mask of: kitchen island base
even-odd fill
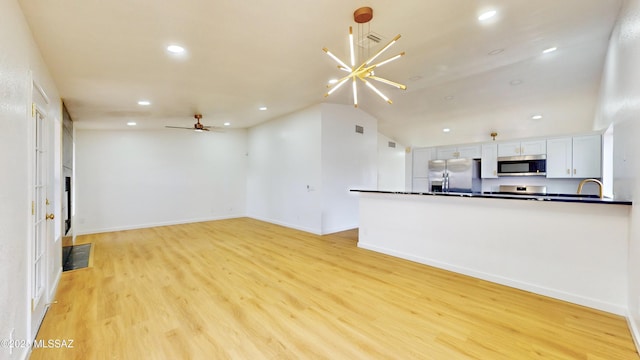
[[[603,205],[586,203],[525,200],[519,201],[502,199],[367,192],[360,192],[360,208],[359,247],[563,300],[620,315],[626,315],[627,281],[627,243],[630,206],[613,204]]]

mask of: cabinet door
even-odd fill
[[[520,152],[521,143],[520,142],[517,142],[513,143],[502,143],[498,144],[497,149],[498,147],[498,157],[511,156],[516,156],[521,155]]]
[[[449,159],[460,158],[457,146],[452,146],[454,147],[438,147],[437,150],[437,159],[440,160],[447,160]]]
[[[578,178],[600,178],[601,176],[602,140],[600,135],[590,135],[586,136],[573,137],[573,177]]]
[[[413,178],[412,187],[412,192],[416,192],[421,193],[428,192],[430,191],[429,182],[428,178]]]
[[[556,139],[548,139],[546,147],[547,155],[546,168],[547,178],[568,178],[572,177],[572,138],[558,138]]]
[[[412,165],[412,177],[428,177],[428,164],[431,159],[432,148],[418,148],[413,150]]]
[[[481,153],[481,146],[479,145],[469,145],[465,146],[458,146],[458,152],[459,158],[477,159],[481,158],[482,154]]]
[[[497,144],[483,144],[481,148],[482,155],[481,160],[481,178],[497,178],[497,162],[498,148]]]
[[[527,141],[521,143],[521,155],[543,155],[547,153],[547,147],[546,149],[547,144],[546,140],[538,140],[534,141]]]

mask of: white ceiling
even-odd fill
[[[622,0],[321,0],[281,0],[269,2],[256,0],[123,0],[18,0],[76,126],[83,128],[126,128],[127,121],[136,121],[141,129],[173,125],[191,126],[195,112],[204,114],[203,123],[218,126],[230,121],[233,127],[247,127],[323,102],[352,104],[350,88],[346,86],[324,99],[328,79],[344,75],[321,49],[327,47],[340,58],[348,60],[348,26],[353,26],[357,37],[360,29],[353,20],[353,11],[362,6],[372,6],[375,18],[359,32],[371,30],[389,39],[398,34],[403,36],[380,60],[405,50],[406,56],[378,70],[377,75],[408,85],[406,92],[381,85],[377,86],[395,102],[390,106],[366,88],[360,86],[360,108],[379,119],[379,131],[407,146],[437,142],[443,126],[466,134],[467,139],[487,140],[490,129],[513,135],[525,130],[532,114],[543,113],[550,126],[564,118],[591,117],[603,67],[607,43]],[[476,17],[488,9],[497,9],[499,15],[484,25]],[[166,46],[175,43],[188,49],[185,56],[167,54]],[[153,104],[144,108],[136,103],[145,98]],[[542,50],[557,45],[555,53],[542,54]],[[259,106],[268,106],[268,111],[258,111]],[[522,81],[520,85],[510,85],[513,80]],[[489,54],[495,49],[504,50],[498,54]]]

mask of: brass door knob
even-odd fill
[[[46,214],[46,220],[53,220],[55,216],[54,215],[53,213],[49,214]]]

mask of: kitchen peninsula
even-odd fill
[[[419,193],[352,190],[359,193],[360,224],[358,246],[367,249],[567,301],[621,315],[625,314],[627,293],[627,245],[630,208],[631,202],[596,198],[537,196],[511,196],[484,194]]]

